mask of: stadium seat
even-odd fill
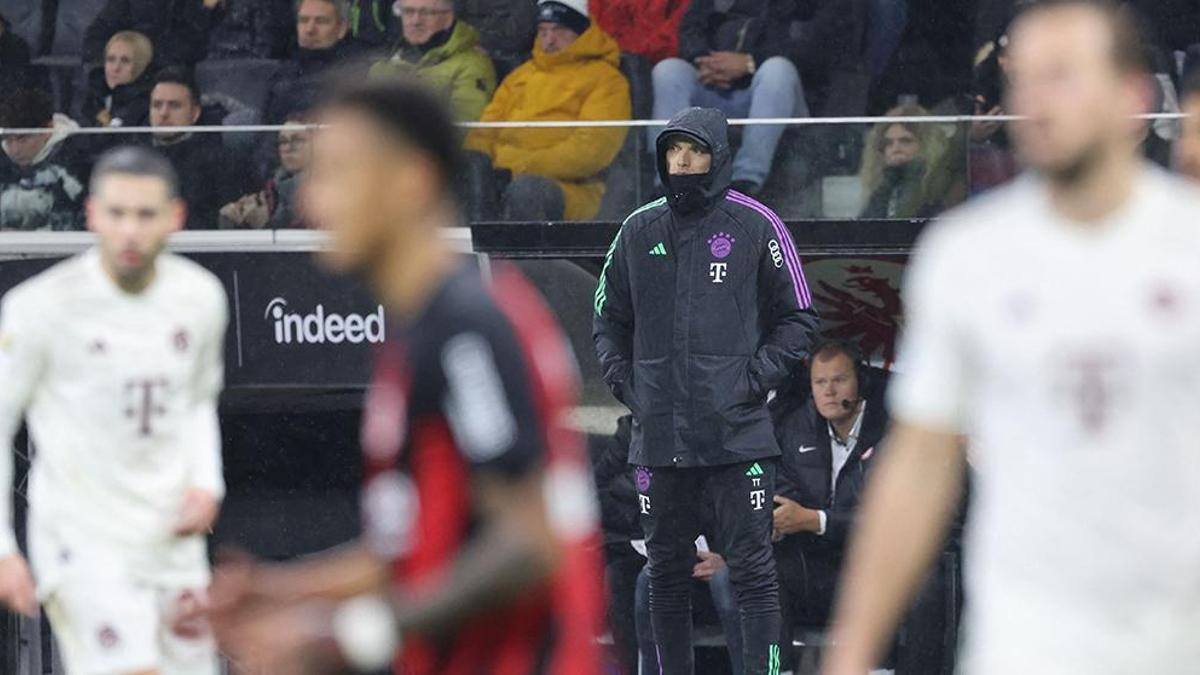
[[[234,99],[260,115],[265,105],[272,76],[279,70],[280,62],[269,59],[229,59],[227,60],[209,60],[201,62],[196,66],[196,80],[202,92],[211,95],[221,94]]]

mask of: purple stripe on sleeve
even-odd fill
[[[811,302],[811,298],[801,262],[795,247],[794,240],[782,220],[772,211],[764,205],[741,193],[733,192],[736,197],[735,201],[751,208],[761,213],[772,223],[781,239],[785,255],[791,263],[791,268],[795,271],[794,278],[798,278],[800,282],[799,286],[801,293],[805,300],[802,306],[808,306]]]
[[[798,304],[801,309],[807,308],[812,305],[811,296],[799,257],[790,233],[779,217],[764,205],[747,196],[730,189],[727,193],[727,200],[747,207],[757,212],[769,221],[775,229],[776,235],[779,239],[792,280]]]

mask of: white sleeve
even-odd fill
[[[208,320],[199,346],[198,361],[192,386],[192,409],[186,438],[190,442],[193,462],[192,485],[210,492],[219,500],[223,498],[225,490],[223,475],[221,438],[218,414],[218,399],[223,387],[224,373],[224,340],[228,322],[228,310],[223,290]]]
[[[963,326],[965,303],[960,300],[969,294],[970,285],[958,266],[962,258],[949,243],[945,227],[953,225],[947,222],[936,226],[940,229],[919,247],[908,268],[905,286],[906,326],[900,349],[896,375],[888,394],[893,417],[904,422],[939,431],[962,432],[966,426],[973,368],[968,361],[970,356]]]
[[[0,557],[18,552],[12,521],[13,438],[20,425],[46,363],[46,342],[39,328],[46,318],[33,309],[36,304],[25,300],[25,296],[10,293],[0,305],[0,441],[4,444],[0,454]]]

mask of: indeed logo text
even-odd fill
[[[279,344],[339,344],[344,342],[353,344],[370,343],[382,343],[386,338],[384,309],[381,305],[370,315],[326,313],[323,305],[318,304],[311,313],[306,314],[290,311],[285,298],[277,297],[269,301],[264,315],[265,319],[273,321],[275,342]]]

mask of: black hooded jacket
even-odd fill
[[[629,462],[640,465],[685,467],[718,466],[779,455],[765,401],[768,392],[783,383],[808,351],[818,321],[790,233],[774,213],[749,197],[728,189],[733,168],[725,117],[717,110],[692,108],[679,113],[659,136],[658,163],[664,184],[668,184],[663,138],[680,132],[694,137],[712,149],[713,161],[702,207],[685,215],[674,197],[661,199],[639,208],[626,220],[608,252],[595,297],[594,338],[605,381],[635,415]]]

